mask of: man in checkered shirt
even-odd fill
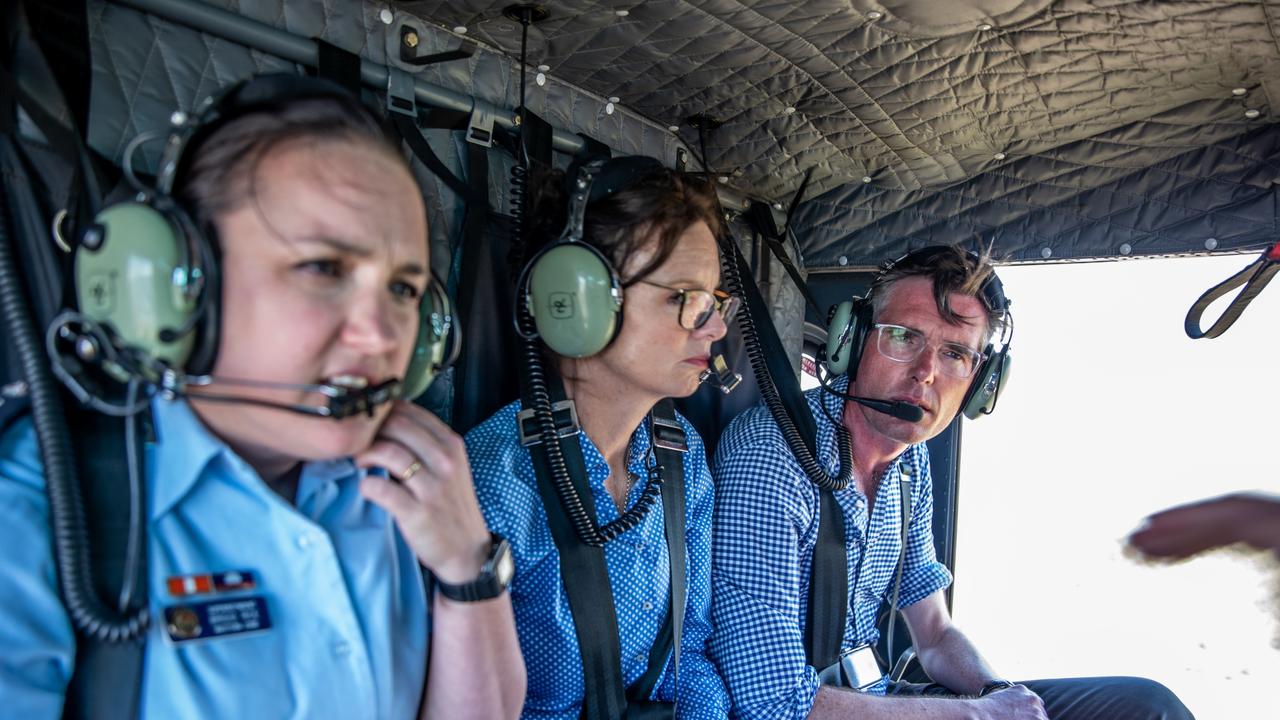
[[[724,433],[715,456],[716,502],[713,529],[713,636],[710,650],[728,685],[736,718],[1022,718],[1035,719],[1192,718],[1190,711],[1162,684],[1139,678],[1090,678],[1009,683],[999,677],[952,621],[942,593],[953,578],[935,556],[931,525],[933,496],[926,441],[943,431],[955,418],[986,357],[981,351],[1006,321],[1006,302],[987,260],[949,246],[913,252],[881,271],[869,292],[871,322],[862,347],[850,347],[849,373],[831,384],[840,393],[918,406],[924,417],[913,423],[816,389],[805,395],[816,424],[816,459],[833,478],[842,464],[837,449],[837,421],[851,434],[853,482],[834,493],[845,527],[848,603],[841,648],[845,651],[877,642],[876,614],[890,591],[901,551],[903,566],[899,603],[922,665],[935,684],[894,683],[881,677],[860,691],[824,684],[806,659],[805,630],[813,552],[818,533],[820,493],[793,455],[768,410],[760,404],[738,416]],[[910,525],[902,553],[900,477],[911,476]]]

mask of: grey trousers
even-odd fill
[[[1194,720],[1194,716],[1171,690],[1159,683],[1142,677],[1105,677],[1031,680],[1021,683],[1041,697],[1050,720]],[[888,695],[955,697],[955,693],[940,685],[903,682],[891,682],[887,691]]]

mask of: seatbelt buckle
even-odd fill
[[[493,143],[495,119],[493,113],[481,107],[477,102],[472,109],[468,127],[465,135],[467,142],[488,148],[492,147]]]
[[[580,425],[576,410],[576,406],[572,400],[562,400],[552,404],[552,414],[556,428],[557,438],[561,439],[575,435],[580,432]],[[521,411],[517,415],[517,423],[519,436],[522,446],[529,447],[540,444],[543,440],[535,416],[535,411],[532,407]]]
[[[835,663],[819,671],[818,675],[822,684],[848,688],[860,692],[867,692],[882,680],[883,673],[872,647],[867,644],[863,644],[843,652]]]
[[[653,445],[658,448],[683,453],[688,453],[687,437],[684,430],[677,420],[658,417],[655,413],[652,418],[652,431]]]

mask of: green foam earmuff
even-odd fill
[[[612,161],[596,160],[584,164],[572,179],[566,225],[559,239],[535,255],[526,266],[518,283],[539,336],[551,350],[564,357],[580,358],[594,355],[606,348],[620,330],[623,295],[621,282],[615,269],[602,252],[582,239],[587,204],[626,187],[646,168],[657,162],[649,158],[620,158]],[[598,173],[608,181],[592,193],[592,185]]]
[[[550,349],[562,356],[580,358],[595,355],[604,349],[616,335],[621,325],[622,291],[617,275],[605,257],[595,248],[584,243],[557,243],[535,257],[529,270],[527,304],[540,336]]]
[[[107,207],[94,219],[77,250],[74,263],[76,297],[80,311],[91,320],[111,328],[121,345],[132,347],[173,367],[183,367],[192,356],[197,339],[190,331],[197,320],[205,273],[194,257],[185,219],[154,205],[134,202]]]
[[[419,305],[420,317],[412,355],[402,381],[401,397],[408,400],[415,399],[426,391],[437,375],[456,360],[460,347],[460,332],[453,315],[448,297],[440,283],[433,277]]]

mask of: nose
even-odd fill
[[[694,336],[700,339],[707,338],[712,342],[718,341],[727,335],[728,327],[719,311],[715,311],[703,326],[693,331]]]
[[[393,306],[393,301],[385,292],[369,289],[353,293],[346,309],[341,335],[342,343],[364,355],[380,355],[393,351],[400,343],[401,336],[405,334],[399,326],[398,315],[403,313]]]
[[[911,364],[912,377],[918,382],[922,384],[928,384],[932,382],[936,374],[938,362],[937,357],[937,350],[930,343]]]

